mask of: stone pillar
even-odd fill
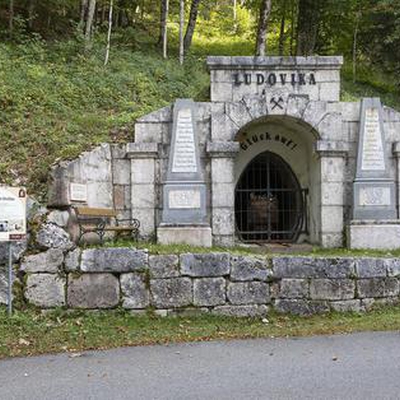
[[[207,152],[211,159],[211,195],[212,225],[213,241],[214,245],[227,246],[233,246],[235,239],[235,185],[234,168],[235,158],[239,151],[239,143],[235,142],[218,142],[214,141],[207,144]]]
[[[131,161],[131,205],[132,217],[140,220],[140,237],[147,238],[154,234],[156,227],[156,220],[155,212],[157,207],[156,200],[156,181],[155,177],[156,171],[156,159],[158,155],[158,147],[157,143],[127,143],[127,156]]]
[[[345,177],[346,159],[348,152],[348,144],[341,142],[323,141],[319,140],[316,145],[316,151],[320,157],[321,177],[320,232],[320,244],[324,247],[342,247],[344,240],[344,197]]]
[[[400,142],[395,142],[393,145],[393,154],[396,161],[396,167],[397,167],[395,180],[396,188],[396,199],[397,211],[399,217],[400,215],[400,200],[399,202],[400,196]]]

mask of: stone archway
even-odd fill
[[[296,223],[302,226],[297,226],[294,222],[290,224],[281,224],[267,241],[302,242],[319,243],[321,216],[320,211],[321,197],[321,174],[320,160],[315,153],[316,143],[319,138],[319,134],[303,121],[286,115],[269,115],[257,119],[243,126],[237,133],[235,139],[241,145],[235,160],[235,186],[239,186],[239,181],[245,170],[250,164],[265,152],[273,154],[281,160],[286,169],[290,170],[298,183],[296,191],[293,183],[292,188],[301,198],[293,203],[296,213],[303,218]],[[236,220],[237,236],[241,236]],[[277,191],[285,189],[285,187],[275,187]],[[281,194],[281,201],[287,204],[288,200],[284,201]]]
[[[212,114],[211,125],[211,141],[207,143],[207,153],[211,159],[211,218],[214,242],[221,245],[231,245],[237,237],[235,221],[234,196],[238,180],[246,165],[260,153],[264,151],[270,151],[279,155],[292,169],[296,175],[302,188],[309,189],[307,201],[307,218],[308,234],[300,234],[298,242],[304,241],[330,247],[340,247],[343,242],[343,225],[344,199],[343,184],[347,150],[342,115],[326,102],[309,100],[308,96],[290,95],[282,97],[281,107],[274,108],[271,103],[270,95],[245,97],[237,103],[225,103]],[[254,134],[258,140],[253,140]]]
[[[237,183],[235,193],[235,216],[236,228],[239,239],[244,242],[270,243],[275,242],[290,243],[296,241],[300,233],[307,233],[306,197],[308,189],[302,189],[291,167],[278,155],[269,151],[265,151],[257,156],[246,166]]]

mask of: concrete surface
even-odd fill
[[[179,345],[124,348],[109,351],[89,352],[73,356],[66,354],[4,360],[0,362],[0,398],[9,400],[84,399],[108,400],[131,399],[336,399],[398,399],[400,395],[400,332],[386,333],[366,333],[343,336],[326,336],[296,339],[271,339],[185,344]]]

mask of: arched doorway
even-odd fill
[[[255,157],[247,166],[242,173],[236,187],[235,196],[235,207],[236,227],[239,238],[246,242],[295,242],[300,233],[307,230],[306,221],[306,214],[307,189],[302,189],[295,175],[290,167],[281,157],[274,153],[267,151]]]

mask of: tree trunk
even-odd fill
[[[233,13],[234,29],[234,33],[238,32],[237,31],[238,26],[237,21],[237,0],[233,0]]]
[[[286,37],[285,33],[286,17],[286,11],[287,1],[285,0],[283,5],[281,21],[280,26],[280,30],[278,52],[279,50],[279,56],[283,56],[284,52],[284,46]]]
[[[299,4],[297,42],[297,50],[296,52],[298,56],[309,56],[313,54],[315,49],[318,31],[321,12],[321,0],[299,0]]]
[[[164,60],[165,59],[167,58],[167,27],[169,8],[169,0],[162,0],[161,5],[160,26],[160,35],[159,42],[162,46]]]
[[[353,35],[353,80],[354,84],[356,82],[357,66],[357,45],[358,35],[359,25],[361,14],[361,12],[357,12]]]
[[[13,34],[14,24],[14,0],[10,0],[9,3],[9,34],[11,38]]]
[[[33,24],[35,16],[34,14],[35,4],[35,0],[29,0],[28,11],[28,27],[31,31],[33,28]]]
[[[190,11],[189,19],[188,23],[184,40],[184,50],[186,54],[189,50],[191,46],[197,20],[199,5],[201,1],[202,0],[192,0]]]
[[[293,56],[294,56],[294,48],[295,30],[295,17],[297,9],[297,4],[294,4],[292,0],[291,3],[291,17],[290,42],[290,55]]]
[[[84,29],[86,18],[88,7],[88,0],[82,0],[81,5],[80,20],[79,25],[84,31]]]
[[[104,65],[106,66],[108,63],[110,50],[111,42],[112,25],[113,17],[113,0],[110,0],[109,13],[109,17],[108,24],[109,24],[108,28],[107,43],[105,59]]]
[[[104,4],[101,10],[101,24],[103,24],[105,22],[106,18],[106,7]]]
[[[94,17],[96,6],[96,0],[89,0],[89,4],[87,16],[85,32],[85,36],[86,48],[87,50],[90,46],[90,43],[92,28]]]
[[[262,0],[260,7],[260,12],[257,32],[256,47],[256,56],[264,56],[265,54],[266,41],[266,37],[268,25],[268,21],[271,10],[272,0]]]
[[[184,0],[180,0],[180,20],[179,39],[179,60],[181,65],[183,64],[184,60],[184,42],[183,38],[184,24],[184,10],[185,2]]]

